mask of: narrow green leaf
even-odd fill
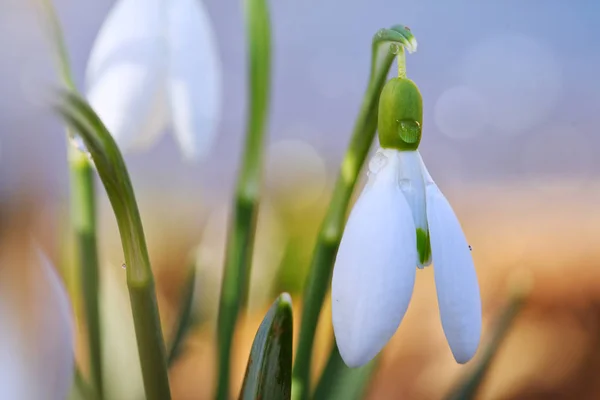
[[[291,395],[292,342],[293,330],[292,304],[289,294],[283,293],[272,305],[258,329],[251,350],[239,399],[244,400],[289,400]]]
[[[98,400],[99,398],[92,387],[87,384],[78,365],[75,365],[74,377],[72,386],[71,391],[69,395],[68,400]]]
[[[447,400],[465,400],[474,399],[493,361],[509,331],[516,317],[524,306],[528,292],[527,288],[519,288],[513,290],[507,304],[497,320],[490,339],[483,352],[471,369],[469,371],[449,393],[446,397]]]
[[[359,400],[363,398],[366,392],[368,385],[373,374],[377,368],[379,357],[376,358],[360,368],[348,368],[342,360],[336,344],[334,343],[327,363],[324,371],[320,378],[313,397],[314,400]]]
[[[90,374],[90,379],[101,399],[103,396],[103,390],[101,353],[102,347],[100,331],[99,302],[98,298],[99,288],[99,270],[97,244],[97,229],[94,172],[90,161],[88,157],[69,143],[68,148],[68,155],[70,178],[70,221],[76,241],[77,258],[77,267],[80,272],[80,283],[83,300],[88,338],[88,346]],[[48,25],[48,35],[54,48],[54,54],[60,77],[65,87],[71,90],[76,90],[70,66],[69,57],[58,15],[56,13],[51,0],[40,0]],[[67,129],[67,134],[69,138],[73,137],[73,132]]]
[[[395,57],[404,54],[404,47],[411,51],[416,50],[416,40],[408,28],[399,25],[388,29],[382,29],[373,37],[370,79],[353,131],[349,146],[342,162],[329,207],[320,229],[304,291],[301,324],[293,376],[293,396],[295,400],[307,400],[310,392],[309,381],[314,338],[321,309],[329,284],[333,265],[341,239],[346,219],[347,209],[359,175],[373,141],[377,126],[377,114],[380,94],[385,83],[387,75]]]
[[[127,281],[132,309],[146,398],[150,400],[170,400],[170,391],[167,370],[166,353],[161,328],[154,285],[154,279],[149,260],[141,219],[129,175],[122,156],[113,138],[100,119],[86,101],[75,92],[63,91],[59,93],[59,102],[56,106],[57,111],[73,129],[79,133],[91,155],[99,175],[104,185],[115,215],[120,234],[126,265]]]
[[[183,297],[180,300],[180,304],[177,322],[173,339],[171,345],[168,357],[168,363],[170,367],[181,355],[183,343],[194,323],[193,312],[192,313],[195,288],[196,270],[195,262],[193,262],[189,268],[184,287]]]
[[[236,323],[240,310],[243,306],[247,295],[259,202],[264,148],[264,139],[267,121],[271,81],[271,32],[268,6],[266,0],[245,0],[245,17],[248,42],[249,88],[249,109],[243,158],[239,172],[232,215],[232,223],[229,230],[224,269],[219,305],[219,312],[217,326],[218,348],[218,365],[217,400],[227,400],[229,396],[231,347]]]

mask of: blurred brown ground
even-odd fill
[[[488,335],[487,328],[505,305],[508,282],[516,277],[526,277],[533,282],[532,293],[495,359],[478,397],[484,399],[594,399],[600,398],[600,317],[600,213],[600,185],[587,182],[585,186],[560,185],[509,184],[455,188],[446,192],[460,218],[471,245],[481,287],[484,315],[484,344]],[[437,308],[432,268],[418,272],[412,303],[399,329],[385,350],[381,365],[369,388],[369,399],[441,399],[469,369],[471,365],[460,366],[455,363],[443,335]],[[213,390],[215,357],[213,327],[205,325],[195,330],[186,343],[185,352],[172,368],[171,381],[174,399],[210,399]],[[181,226],[165,243],[153,243],[153,230],[163,217],[157,217],[159,221],[145,221],[157,279],[160,309],[167,337],[174,320],[184,272],[168,266],[172,263],[181,263],[187,251],[186,244],[194,243],[188,236],[198,228]],[[257,328],[268,306],[241,319],[234,350],[232,393],[238,392],[245,367],[247,355]],[[323,312],[315,351],[316,365],[312,372],[316,378],[328,355],[331,337],[330,310],[326,307]],[[41,223],[38,233],[49,248],[56,244],[56,226]],[[294,298],[296,330],[299,323],[301,299],[297,294]],[[82,327],[78,345],[80,361],[85,358]]]

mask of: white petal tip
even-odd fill
[[[348,368],[357,368],[363,366],[372,360],[381,350],[385,343],[381,344],[370,344],[362,343],[360,347],[356,346],[352,348],[348,348],[348,346],[341,346],[338,341],[338,348],[342,359]]]
[[[477,350],[478,344],[474,345],[476,346],[470,346],[470,348],[460,349],[451,349],[455,360],[456,360],[456,362],[460,364],[464,364],[470,361],[474,356]]]

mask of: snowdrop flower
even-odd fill
[[[209,17],[200,0],[117,0],[100,30],[92,50],[86,74],[87,94],[89,102],[101,118],[123,151],[146,148],[155,142],[170,124],[183,154],[188,159],[199,159],[207,153],[214,138],[220,113],[221,93],[221,66]]]
[[[71,386],[74,368],[74,348],[73,325],[70,303],[62,283],[50,263],[42,253],[30,252],[22,252],[22,243],[16,242],[10,247],[4,247],[0,261],[0,399],[11,399],[36,400],[40,399],[63,400],[67,398]]]
[[[381,94],[378,125],[380,148],[369,163],[368,182],[352,210],[341,241],[334,268],[332,284],[332,312],[334,331],[341,356],[349,367],[362,366],[376,356],[396,331],[408,307],[412,294],[417,267],[422,269],[433,261],[434,274],[442,326],[456,362],[464,363],[472,358],[478,347],[481,330],[481,305],[478,283],[470,250],[459,222],[450,205],[431,177],[417,149],[421,138],[422,100],[418,89],[414,83],[403,76],[388,81]]]

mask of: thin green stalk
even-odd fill
[[[58,112],[72,128],[80,134],[93,159],[96,168],[105,188],[113,209],[119,229],[126,265],[127,282],[129,291],[144,386],[147,400],[167,400],[171,399],[169,384],[165,349],[156,299],[153,274],[151,268],[140,215],[127,169],[121,154],[113,138],[89,104],[76,93],[72,92],[60,92],[60,102],[55,106]]]
[[[231,347],[237,318],[247,293],[247,284],[249,280],[260,191],[264,135],[267,117],[270,89],[270,72],[271,60],[270,56],[271,40],[268,6],[265,0],[246,0],[245,13],[249,51],[249,103],[250,111],[248,121],[245,147],[237,185],[227,246],[220,299],[217,331],[218,351],[218,377],[216,398],[220,400],[228,400],[229,392]]]
[[[195,290],[196,270],[196,266],[195,262],[192,262],[189,268],[184,285],[184,292],[180,302],[177,324],[175,328],[174,334],[168,354],[168,365],[171,367],[181,354],[184,341],[195,322],[196,322],[193,314],[193,306]]]
[[[505,307],[496,322],[495,327],[492,331],[492,336],[483,351],[483,354],[477,359],[476,363],[469,372],[449,393],[445,398],[447,400],[467,400],[474,399],[493,361],[509,331],[512,326],[515,319],[525,304],[532,287],[530,280],[525,279],[522,281],[518,282],[509,288],[510,292],[509,298]]]
[[[293,374],[293,399],[298,400],[308,399],[310,392],[309,380],[314,337],[322,305],[327,291],[332,269],[344,228],[347,209],[361,169],[373,141],[377,125],[377,114],[379,97],[394,58],[404,46],[411,50],[416,49],[416,42],[409,29],[397,25],[391,29],[382,29],[373,38],[372,58],[370,80],[353,131],[349,147],[343,159],[331,202],[319,232],[304,292],[300,334]],[[388,44],[382,58],[381,49],[383,44]]]
[[[71,223],[74,229],[77,241],[78,264],[80,269],[81,289],[83,299],[88,337],[88,342],[90,377],[93,387],[101,399],[103,392],[100,322],[99,307],[99,275],[96,233],[96,207],[93,169],[86,155],[72,146],[68,146],[71,194]]]
[[[101,400],[103,396],[101,343],[99,305],[99,278],[97,240],[96,208],[93,170],[90,160],[69,142],[68,149],[68,161],[70,177],[70,221],[76,238],[77,266],[80,271],[81,284],[88,337],[88,353],[91,385]],[[69,58],[60,23],[50,0],[43,0],[41,4],[47,17],[50,33],[55,50],[56,63],[63,83],[69,90],[76,90],[70,67]],[[73,133],[67,130],[67,137],[72,137]]]
[[[365,365],[359,368],[350,368],[345,365],[340,354],[336,343],[333,344],[328,361],[319,381],[314,393],[313,400],[359,400],[363,398],[368,386],[371,376],[377,368],[379,361],[379,357],[377,357]]]

